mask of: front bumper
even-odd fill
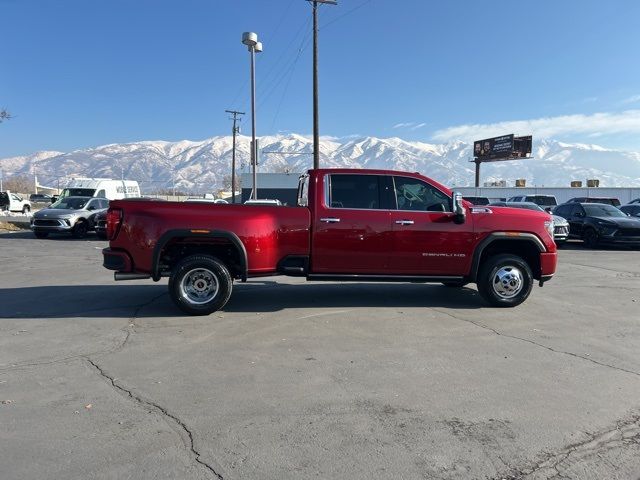
[[[546,281],[550,279],[556,271],[558,254],[556,253],[542,252],[544,253],[540,253],[540,279]]]
[[[30,227],[33,231],[44,232],[69,232],[73,230],[73,226],[70,220],[62,219],[38,219],[36,218],[32,220]]]

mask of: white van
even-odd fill
[[[71,196],[86,196],[106,198],[112,200],[141,196],[139,185],[137,181],[125,180],[118,180],[99,178],[74,178],[67,187],[63,189],[59,197],[60,198]]]

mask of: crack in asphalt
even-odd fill
[[[496,476],[495,479],[509,480],[526,478],[538,473],[544,473],[545,471],[556,472],[545,478],[554,479],[572,478],[565,475],[561,472],[564,463],[572,464],[570,456],[575,455],[581,456],[578,461],[587,456],[599,455],[608,451],[628,445],[640,445],[640,415],[634,415],[625,420],[618,421],[614,427],[600,432],[589,434],[585,440],[569,445],[557,453],[548,453],[539,461],[529,467],[512,469],[506,474]]]
[[[558,350],[538,342],[525,338],[507,334],[500,332],[494,328],[472,320],[462,318],[442,310],[434,308],[432,309],[457,320],[472,324],[478,327],[492,332],[498,336],[509,338],[531,344],[555,353],[566,355],[581,359],[592,363],[601,366],[623,372],[640,377],[640,373],[635,371],[609,364],[571,352],[563,350]]]
[[[37,362],[21,363],[13,364],[0,368],[0,372],[15,370],[27,367],[49,365],[63,363],[91,356],[102,356],[115,353],[123,349],[128,342],[131,336],[135,331],[137,317],[142,309],[150,305],[168,293],[164,292],[155,296],[142,304],[121,308],[127,308],[134,307],[135,309],[131,316],[127,320],[127,325],[120,330],[124,333],[124,338],[114,347],[107,350],[102,350],[94,352],[79,354],[52,360]],[[107,308],[103,308],[102,310],[107,310]]]
[[[201,459],[201,453],[196,449],[193,434],[184,422],[176,415],[170,412],[164,407],[150,400],[147,400],[133,393],[132,391],[117,383],[115,378],[107,374],[102,367],[88,357],[85,357],[86,361],[97,371],[99,375],[106,379],[115,389],[126,395],[126,396],[147,409],[153,410],[164,418],[172,420],[186,435],[188,439],[187,447],[194,457],[195,461],[204,467],[218,479],[223,480],[223,476],[216,471],[213,466]]]

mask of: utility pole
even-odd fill
[[[235,191],[236,159],[236,136],[239,131],[239,127],[235,126],[238,120],[238,115],[243,115],[246,113],[232,110],[226,110],[224,111],[233,115],[233,125],[232,132],[233,136],[232,157],[232,168],[231,179],[232,199],[232,203],[235,204],[235,197],[236,189]]]
[[[333,0],[307,0],[313,4],[313,125],[314,147],[314,160],[313,169],[319,169],[319,119],[318,96],[318,42],[317,35],[318,31],[317,16],[317,11],[318,3],[323,4],[337,5],[337,1]]]

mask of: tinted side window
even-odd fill
[[[329,201],[328,205],[332,208],[373,209],[380,209],[379,176],[373,175],[345,174],[335,174],[330,176]]]
[[[568,217],[571,209],[573,207],[570,205],[560,205],[562,206],[558,206],[554,211],[554,214],[564,217]]]
[[[445,194],[434,187],[418,179],[407,177],[393,176],[396,194],[397,210],[430,211],[436,211],[447,212],[452,211],[450,198]]]
[[[571,216],[575,216],[576,214],[580,213],[584,214],[584,210],[581,205],[577,204],[575,206],[574,204],[571,212]]]

